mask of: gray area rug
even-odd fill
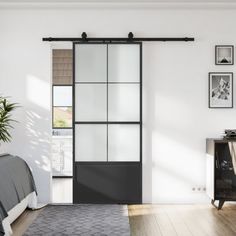
[[[80,204],[76,205],[50,205],[46,207],[39,215],[36,219],[30,226],[25,233],[24,236],[60,236],[74,235],[89,236],[130,236],[130,230],[127,206],[121,205],[107,205]]]

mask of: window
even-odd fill
[[[72,175],[73,158],[72,157],[72,91],[72,77],[73,53],[71,49],[53,49],[52,54],[52,73],[53,77],[52,84],[52,126],[53,130],[52,137],[52,171],[53,177],[71,177]]]
[[[56,128],[71,128],[72,126],[72,108],[70,107],[54,107],[53,110],[53,127]]]
[[[53,101],[53,119],[52,123],[54,129],[72,128],[72,67],[73,61],[72,54],[72,50],[68,49],[54,49],[53,52]]]

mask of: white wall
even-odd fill
[[[47,201],[50,197],[50,136],[51,132],[50,89],[51,72],[50,57],[50,44],[41,41],[41,37],[58,37],[79,36],[85,30],[89,36],[97,37],[110,36],[126,36],[129,31],[134,32],[135,36],[145,37],[160,36],[178,37],[187,36],[196,38],[196,42],[168,42],[144,43],[143,51],[144,107],[144,157],[143,190],[144,202],[166,202],[170,203],[179,202],[198,202],[206,199],[204,194],[199,194],[191,192],[192,186],[205,186],[205,137],[218,137],[225,128],[236,128],[236,109],[208,109],[208,71],[235,71],[236,66],[214,66],[214,45],[219,44],[236,44],[236,10],[209,10],[139,9],[96,9],[70,9],[64,10],[54,9],[1,9],[0,14],[0,93],[12,97],[12,100],[20,103],[22,107],[16,112],[15,116],[20,122],[12,133],[14,138],[13,142],[5,148],[10,152],[22,156],[32,165],[38,188],[41,201]]]

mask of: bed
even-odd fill
[[[6,154],[2,154],[0,157],[0,236],[4,235],[7,236],[12,235],[11,224],[27,207],[33,209],[37,209],[37,195],[35,183],[30,169],[25,161],[19,157]]]

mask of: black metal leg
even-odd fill
[[[211,203],[217,210],[221,210],[225,202],[225,200],[219,200],[219,202],[218,207],[215,203],[215,199],[214,201],[212,198]]]
[[[220,200],[218,206],[218,208],[216,209],[221,210],[223,206],[225,201],[224,200]]]
[[[215,201],[215,199],[214,201],[212,198],[211,203],[215,208],[215,203],[214,205]]]

